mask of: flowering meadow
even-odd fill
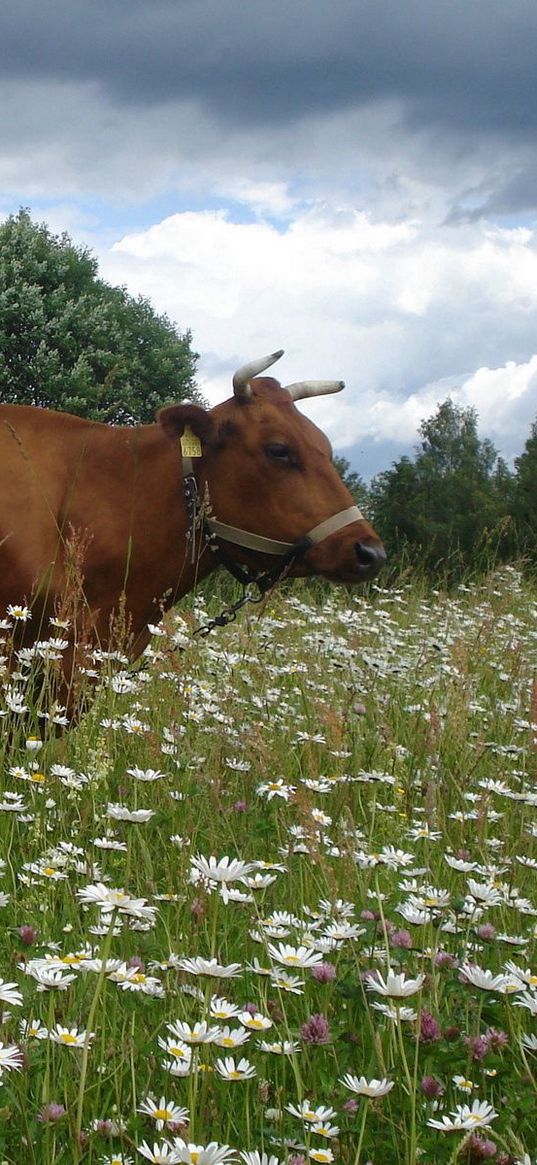
[[[340,1162],[344,1165],[443,1165],[490,1160],[497,1165],[535,1165],[537,1155],[537,607],[535,591],[511,568],[446,596],[408,585],[362,592],[326,591],[321,604],[305,585],[272,596],[264,611],[202,638],[193,633],[208,618],[204,601],[194,597],[159,625],[140,666],[129,670],[121,653],[95,654],[86,668],[97,689],[76,727],[58,734],[64,714],[40,676],[53,673],[65,645],[58,620],[34,651],[20,651],[10,671],[14,634],[31,612],[14,606],[2,626],[0,654],[1,779],[0,1160],[11,1165],[139,1165],[143,1162],[266,1165]]]

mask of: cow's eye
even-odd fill
[[[289,447],[283,443],[274,442],[265,446],[265,453],[271,461],[281,464],[291,464],[293,460],[291,451]]]

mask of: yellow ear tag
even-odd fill
[[[191,428],[187,424],[180,439],[181,452],[184,457],[197,458],[202,456],[201,440],[192,432]]]

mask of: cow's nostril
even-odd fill
[[[368,577],[374,577],[386,562],[386,552],[381,544],[368,545],[363,543],[356,543],[355,548],[356,556],[359,564],[367,573]]]

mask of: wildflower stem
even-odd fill
[[[112,910],[109,927],[103,942],[100,954],[101,964],[88,1016],[86,1033],[82,1053],[77,1101],[74,1144],[74,1150],[76,1154],[75,1161],[79,1161],[80,1151],[80,1136],[82,1127],[85,1087],[88,1067],[90,1046],[94,1021],[106,973],[107,962],[111,946],[117,911]]]
[[[403,1069],[407,1085],[410,1105],[411,1109],[410,1120],[409,1152],[408,1157],[409,1165],[415,1165],[416,1145],[416,1096],[415,1079],[413,1080],[411,1076],[405,1051],[404,1044],[401,1019],[398,1015],[396,1024],[397,1036]]]
[[[354,1161],[354,1165],[359,1165],[360,1158],[366,1123],[368,1114],[369,1102],[367,1098],[364,1098],[363,1103],[357,1148]]]

